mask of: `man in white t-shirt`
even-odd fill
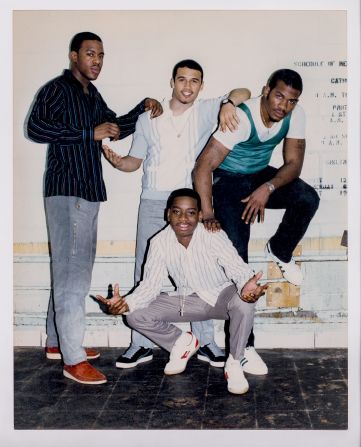
[[[293,251],[305,233],[319,205],[319,198],[315,190],[299,178],[302,168],[305,150],[305,114],[298,101],[303,89],[302,80],[297,72],[287,69],[281,69],[272,74],[260,97],[248,100],[237,108],[237,113],[240,123],[236,131],[215,132],[197,161],[194,171],[194,184],[201,197],[203,216],[207,229],[216,230],[221,227],[232,241],[243,260],[248,263],[248,246],[250,235],[250,225],[257,219],[264,222],[265,208],[286,209],[283,218],[276,232],[267,243],[265,253],[279,265],[285,279],[298,286],[302,281],[302,272],[292,259]],[[274,148],[283,141],[283,165],[277,169],[268,165]],[[267,373],[267,369],[260,365],[260,372]]]
[[[235,106],[251,97],[247,89],[234,89],[227,95],[209,99],[196,99],[203,86],[203,69],[196,61],[188,59],[178,62],[173,69],[171,82],[172,96],[170,100],[163,101],[163,114],[154,120],[149,113],[142,115],[138,121],[129,154],[123,157],[110,150],[107,146],[103,146],[105,156],[115,168],[125,172],[135,171],[143,164],[142,192],[139,209],[136,241],[135,284],[142,278],[142,268],[146,255],[149,239],[157,233],[166,225],[165,216],[166,202],[171,191],[181,188],[192,187],[192,171],[197,158],[216,126],[218,115],[221,129],[235,131],[238,121]],[[223,367],[225,359],[224,354],[214,341],[214,329],[212,321],[192,322],[192,329],[201,345],[198,355],[199,359],[209,362],[212,366]],[[132,344],[116,361],[116,366],[120,368],[130,368],[152,359],[152,342],[136,331],[132,331]]]

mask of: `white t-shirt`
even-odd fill
[[[150,113],[143,114],[139,117],[129,155],[144,160],[143,166],[144,174],[142,180],[142,199],[166,200],[171,192],[176,189],[186,187],[192,187],[192,180],[191,176],[195,161],[209,138],[216,125],[221,101],[226,95],[211,99],[200,99],[194,102],[192,106],[181,115],[175,116],[169,106],[169,100],[163,102],[163,114],[154,119],[150,119]]]
[[[216,140],[223,144],[227,149],[232,150],[237,143],[247,141],[250,136],[251,130],[251,124],[245,112],[237,106],[237,114],[240,120],[238,127],[238,129],[232,132],[228,129],[224,132],[217,130],[213,136]],[[269,140],[278,133],[282,125],[283,120],[274,123],[272,127],[268,128],[263,124],[260,113],[260,103],[261,97],[252,98],[245,102],[251,113],[255,125],[259,140],[262,142]],[[306,122],[305,113],[302,107],[298,103],[293,110],[291,115],[289,129],[286,138],[303,139],[305,138],[305,126]]]

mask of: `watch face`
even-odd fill
[[[222,104],[226,104],[231,101],[228,100],[230,99],[224,99],[223,101],[222,99]]]

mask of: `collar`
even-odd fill
[[[71,84],[80,89],[83,91],[83,86],[73,74],[70,69],[65,69],[63,73],[64,78]],[[97,90],[96,89],[95,86],[90,82],[89,81],[88,90],[91,94],[92,93]]]

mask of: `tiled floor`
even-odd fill
[[[155,350],[155,357],[153,361],[128,370],[117,369],[114,365],[115,360],[122,350],[114,348],[101,348],[102,357],[91,362],[107,375],[108,381],[105,385],[93,386],[82,385],[64,378],[60,361],[46,360],[42,348],[15,348],[14,417],[15,429],[276,429],[335,429],[347,429],[347,351],[343,349],[299,350],[259,350],[269,368],[269,375],[260,377],[248,375],[250,390],[245,395],[233,395],[228,393],[222,371],[192,357],[185,372],[176,376],[164,376],[163,369],[168,357],[164,351]]]

